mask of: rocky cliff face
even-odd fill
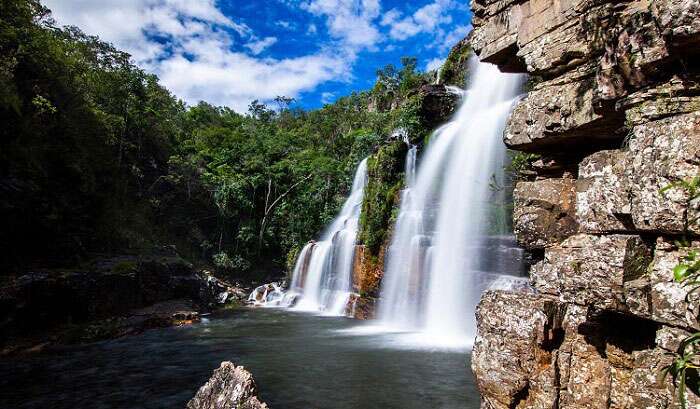
[[[529,73],[537,84],[514,109],[503,137],[509,148],[541,154],[545,163],[557,163],[552,169],[540,169],[532,181],[518,183],[515,194],[514,225],[520,244],[544,254],[542,260],[531,268],[530,277],[536,294],[485,293],[477,311],[479,334],[473,351],[472,366],[486,408],[666,408],[679,406],[673,384],[661,375],[661,369],[670,362],[681,338],[698,328],[698,301],[673,279],[672,269],[687,251],[676,247],[675,240],[683,236],[698,237],[697,202],[688,202],[688,194],[679,188],[660,193],[668,184],[700,175],[700,67],[695,60],[700,52],[700,3],[696,0],[472,0],[474,30],[471,36],[472,47],[483,61],[495,63],[504,71]],[[700,405],[698,397],[688,391],[689,406]]]

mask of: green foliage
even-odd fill
[[[673,272],[675,281],[682,284],[687,287],[691,287],[689,294],[700,289],[700,259],[698,251],[694,250],[690,250],[682,259],[682,262],[674,267]]]
[[[440,70],[439,76],[441,84],[454,85],[463,88],[467,87],[468,69],[468,62],[469,58],[472,54],[472,49],[468,41],[462,41],[452,48],[446,60]]]
[[[384,112],[389,111],[391,106],[399,106],[404,105],[405,100],[413,95],[422,85],[430,83],[429,74],[417,72],[417,59],[413,57],[403,57],[401,60],[402,65],[401,69],[397,69],[392,63],[377,71],[377,80],[374,87],[369,94],[369,98],[375,102],[379,111]]]
[[[273,109],[263,101],[252,101],[246,114],[204,103],[186,107],[158,83],[158,78],[131,64],[129,55],[74,27],[56,28],[46,9],[37,0],[0,0],[0,114],[4,123],[0,130],[0,220],[3,224],[0,246],[7,251],[1,265],[3,272],[34,264],[62,265],[76,264],[96,253],[144,253],[165,245],[174,245],[183,257],[214,265],[233,274],[268,274],[286,269],[286,255],[318,234],[338,211],[348,193],[357,163],[380,147],[398,124],[415,125],[414,106],[382,112],[368,112],[369,101],[378,96],[403,100],[427,80],[416,68],[416,58],[403,58],[401,69],[387,67],[379,73],[376,91],[354,93],[316,111],[295,109],[293,97],[277,96]]]
[[[515,180],[520,180],[526,178],[528,174],[532,172],[532,164],[541,158],[541,156],[537,154],[508,150],[509,159],[510,159],[508,164],[505,169]]]
[[[368,159],[368,182],[365,188],[360,223],[359,242],[367,246],[373,256],[377,256],[382,245],[386,241],[394,208],[398,205],[398,194],[403,185],[403,163],[406,153],[406,144],[400,141],[396,141],[384,146]]]

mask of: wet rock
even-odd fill
[[[380,249],[380,254],[377,256],[373,256],[367,246],[363,245],[356,245],[355,250],[353,269],[353,288],[356,293],[360,294],[364,294],[377,297],[379,294],[384,267],[384,255],[386,246],[384,244]]]
[[[362,320],[367,320],[374,319],[376,316],[377,299],[373,297],[363,296],[359,294],[351,294],[349,298],[345,313],[345,316]]]
[[[575,183],[573,179],[563,178],[561,179],[548,179],[531,182],[518,182],[514,192],[515,207],[514,214],[514,228],[519,244],[530,249],[544,248],[560,242],[569,236],[576,233],[578,229],[578,224],[575,218]]]
[[[232,362],[224,361],[219,368],[215,370],[211,378],[198,391],[193,399],[188,402],[187,409],[226,409],[230,408],[243,409],[265,409],[269,407],[260,401],[257,396],[258,392],[257,386],[251,373],[246,370],[243,366],[235,366]]]
[[[451,117],[455,110],[459,101],[459,96],[448,91],[444,85],[424,85],[419,89],[420,103],[418,111],[418,115],[425,129],[431,130],[446,122]]]

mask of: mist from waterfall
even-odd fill
[[[501,138],[505,123],[521,87],[522,76],[500,73],[495,66],[478,62],[474,57],[471,62],[471,85],[452,121],[435,131],[415,175],[407,177],[406,189],[402,193],[401,207],[388,251],[378,314],[381,325],[394,329],[420,332],[430,343],[452,345],[470,344],[475,336],[474,310],[482,290],[498,277],[493,271],[508,270],[509,266],[498,266],[509,257],[508,250],[516,251],[515,245],[511,246],[503,228],[493,232],[500,206],[505,202],[503,190],[506,151]],[[415,152],[413,158],[407,158],[407,176],[415,172]]]
[[[350,194],[338,216],[327,226],[319,241],[308,243],[301,251],[296,262],[289,289],[274,306],[288,306],[301,311],[321,312],[327,315],[341,316],[345,314],[348,301],[352,291],[352,279],[354,255],[364,191],[367,180],[367,159],[363,159],[357,168]]]

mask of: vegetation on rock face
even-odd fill
[[[466,38],[453,47],[439,72],[440,84],[453,85],[463,88],[467,87],[468,71],[468,62],[469,58],[472,54],[472,50],[467,38]]]
[[[215,264],[222,271],[237,275],[283,271],[287,263],[287,253],[298,249],[333,217],[348,192],[357,163],[384,143],[395,128],[416,122],[413,105],[404,103],[428,78],[417,71],[415,58],[405,58],[401,69],[389,65],[379,72],[377,84],[372,91],[353,94],[315,111],[297,110],[290,98],[278,97],[274,109],[258,101],[252,102],[246,115],[202,102],[189,107],[158,84],[158,78],[131,64],[129,55],[73,27],[57,28],[47,9],[36,0],[0,0],[0,152],[0,222],[4,225],[0,245],[6,252],[0,264],[0,274],[13,273],[34,266],[69,266],[84,261],[96,253],[141,253],[173,244],[181,255],[191,260]],[[390,213],[392,188],[398,186],[403,158],[400,143],[380,149],[371,171],[380,178],[370,185],[373,212]],[[369,229],[381,224],[384,230],[364,233],[369,243],[376,244],[387,228],[373,213],[366,222]],[[390,101],[388,109],[370,109],[375,101]]]
[[[403,141],[396,141],[380,148],[377,153],[368,158],[368,182],[365,188],[360,223],[360,231],[358,237],[358,242],[367,246],[373,256],[377,256],[382,245],[386,240],[394,209],[398,203],[398,194],[403,185],[403,170],[407,146]]]

